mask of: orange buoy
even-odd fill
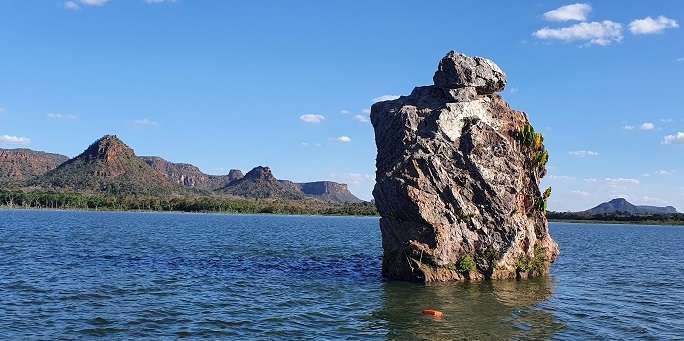
[[[422,311],[422,314],[425,315],[431,316],[435,318],[441,318],[445,315],[440,311],[432,309],[426,309]]]

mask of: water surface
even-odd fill
[[[427,285],[384,282],[380,276],[381,248],[377,218],[222,215],[203,214],[34,211],[0,210],[0,339],[108,339],[225,338],[248,339],[524,339],[633,338],[672,339],[684,337],[684,252],[684,228],[653,226],[551,224],[551,231],[561,248],[561,255],[548,278],[520,282],[512,281]],[[446,312],[443,321],[420,316],[421,309],[434,308]]]

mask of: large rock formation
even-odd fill
[[[340,202],[355,203],[360,203],[362,200],[353,195],[349,190],[347,184],[338,183],[329,181],[316,181],[318,182],[297,183],[295,184],[301,192],[308,196],[319,199],[324,201],[342,203]]]
[[[0,183],[13,182],[21,182],[42,175],[55,168],[64,162],[68,160],[68,157],[62,155],[24,149],[0,149]]]
[[[380,215],[383,249],[383,274],[386,278],[424,282],[472,279],[527,278],[545,273],[560,252],[549,233],[545,212],[546,200],[551,191],[540,192],[539,186],[548,158],[541,135],[534,132],[525,113],[513,110],[496,92],[503,90],[507,79],[502,70],[490,60],[477,57],[472,58],[452,51],[441,60],[433,79],[435,85],[415,88],[410,95],[374,104],[371,113],[378,153],[376,183],[373,193]]]

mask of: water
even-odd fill
[[[466,284],[422,285],[384,282],[379,275],[381,251],[377,218],[206,215],[180,214],[12,211],[0,211],[0,339],[126,339],[225,338],[248,339],[541,339],[667,339],[684,338],[684,252],[684,227],[551,224],[551,231],[563,251],[548,278],[524,282],[506,281]],[[444,310],[445,319],[436,320],[420,315],[423,308]]]

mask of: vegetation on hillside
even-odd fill
[[[138,210],[161,211],[203,212],[248,213],[295,214],[308,215],[349,215],[372,216],[377,214],[375,207],[372,203],[328,203],[316,200],[288,200],[266,199],[252,199],[221,196],[159,196],[87,194],[71,192],[27,191],[17,190],[0,190],[0,207],[11,208],[83,209],[88,210]]]

